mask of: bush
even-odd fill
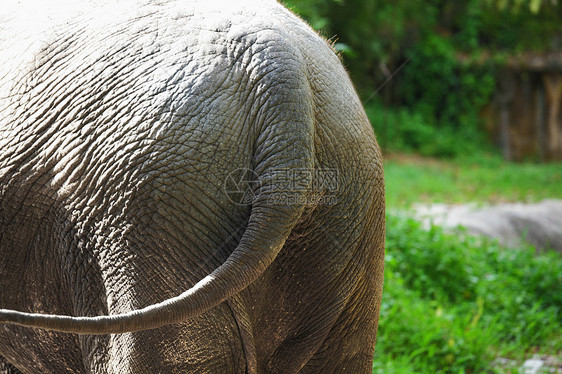
[[[432,150],[425,150],[425,154],[436,156],[449,156],[466,151],[467,147],[479,148],[484,141],[485,135],[479,115],[483,107],[488,103],[495,88],[495,81],[492,67],[486,65],[479,67],[471,66],[461,63],[456,54],[456,49],[450,39],[432,33],[417,49],[409,65],[405,68],[399,80],[398,89],[402,104],[421,114],[423,121],[434,129],[434,133],[445,139],[449,142]]]
[[[452,235],[435,226],[426,231],[413,219],[389,216],[387,222],[387,250],[384,291],[374,368],[375,373],[470,373],[490,371],[491,363],[498,354],[519,357],[538,347],[556,352],[562,348],[562,272],[562,258],[554,252],[537,255],[531,247],[511,249],[502,247],[494,242],[467,236],[461,231]]]
[[[452,157],[475,153],[477,148],[483,149],[481,137],[478,133],[469,134],[468,130],[456,132],[450,127],[441,128],[430,123],[420,111],[413,111],[405,107],[397,109],[386,108],[377,103],[372,103],[366,106],[366,112],[374,128],[381,147],[388,152],[416,152],[423,156]]]

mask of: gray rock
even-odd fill
[[[444,227],[451,227],[464,226],[470,234],[481,235],[497,239],[505,246],[517,246],[526,241],[541,250],[550,248],[562,253],[562,200],[554,200],[550,199],[533,204],[526,204],[518,203],[481,207],[474,204],[462,205],[447,205],[443,204],[425,205],[414,205],[414,216],[428,225],[432,223]]]
[[[525,361],[522,368],[524,374],[537,374],[541,372],[541,370],[544,366],[544,361],[540,359],[536,358],[532,358]]]
[[[501,373],[509,373],[516,369],[518,373],[527,374],[562,374],[562,364],[559,359],[553,356],[541,355],[537,355],[520,361],[501,357],[497,357],[492,363],[492,367],[496,369]]]

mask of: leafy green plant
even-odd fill
[[[366,111],[378,137],[378,141],[386,152],[417,152],[424,156],[431,156],[451,158],[482,151],[488,147],[482,135],[475,129],[468,128],[455,130],[452,126],[446,126],[440,127],[430,123],[421,111],[412,110],[405,107],[396,109],[384,107],[377,102],[372,102],[366,106]]]
[[[399,91],[403,104],[421,114],[424,121],[436,130],[433,132],[441,138],[445,138],[449,141],[447,146],[423,152],[428,155],[441,156],[455,155],[466,151],[471,145],[478,147],[483,141],[483,134],[479,114],[484,105],[488,103],[495,88],[495,80],[491,68],[470,66],[461,63],[457,56],[457,49],[450,38],[431,33],[417,49],[415,56],[404,70],[399,81]]]
[[[415,220],[391,215],[387,217],[387,251],[383,300],[374,369],[373,373],[462,373],[491,372],[493,361],[498,354],[518,359],[537,347],[551,351],[562,350],[562,275],[559,271],[562,266],[562,258],[556,253],[537,254],[529,247],[511,249],[501,247],[497,243],[467,236],[462,232],[450,234],[437,227],[426,230]]]
[[[480,21],[479,38],[481,47],[490,50],[501,50],[516,53],[524,51],[545,51],[560,50],[561,25],[560,20],[562,16],[562,5],[561,1],[527,0],[488,0],[479,6],[483,11],[477,15]]]

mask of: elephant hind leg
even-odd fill
[[[372,373],[372,365],[380,305],[375,295],[364,285],[370,282],[366,282],[356,290],[321,346],[299,373],[350,373],[355,374]]]

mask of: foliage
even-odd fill
[[[524,51],[562,51],[562,26],[560,22],[562,15],[562,2],[555,1],[490,0],[480,5],[472,18],[466,18],[458,24],[461,29],[465,27],[467,23],[477,23],[478,25],[475,35],[477,39],[475,47],[489,51],[505,51],[512,54]]]
[[[562,265],[562,259],[556,252],[536,255],[532,248],[509,249],[500,247],[497,243],[466,236],[462,233],[448,234],[436,226],[425,231],[417,221],[390,215],[387,219],[387,250],[384,293],[374,369],[374,373],[462,373],[485,372],[489,370],[496,355],[520,357],[536,346],[554,350],[562,349],[560,334],[562,330],[562,275],[558,270]]]
[[[364,107],[374,128],[381,146],[388,152],[417,152],[423,156],[449,157],[469,155],[491,148],[487,143],[483,133],[477,130],[478,118],[473,118],[473,126],[458,126],[448,125],[438,126],[429,122],[421,109],[416,110],[403,107],[396,109],[385,107],[378,102],[373,102]],[[418,108],[422,108],[421,104]]]
[[[341,51],[350,73],[367,105],[371,106],[371,119],[378,133],[386,131],[384,147],[398,143],[428,155],[453,156],[467,152],[458,139],[464,139],[469,148],[476,149],[482,146],[485,135],[479,117],[481,109],[490,101],[495,88],[495,79],[505,60],[500,57],[526,51],[562,51],[562,1],[544,0],[430,0],[425,2],[406,0],[285,0],[284,2],[306,19]],[[380,127],[378,120],[383,115],[374,113],[384,107],[384,111],[396,112],[397,117],[411,117],[419,129],[410,124],[408,131],[395,131]],[[436,135],[437,144],[427,145],[427,136]]]
[[[543,5],[547,5],[547,6],[551,4],[556,5],[558,0],[485,0],[490,5],[495,5],[498,9],[502,10],[509,9],[516,12],[521,11],[519,10],[527,5],[530,12],[534,13],[538,13]]]
[[[419,46],[415,57],[404,71],[399,82],[399,91],[404,105],[414,111],[421,114],[421,119],[428,125],[435,129],[437,139],[448,137],[449,142],[429,151],[422,148],[427,146],[425,142],[418,145],[419,149],[423,154],[438,156],[453,156],[464,153],[468,150],[462,145],[470,145],[477,146],[481,141],[480,137],[483,133],[480,127],[479,112],[488,102],[495,87],[495,80],[491,70],[483,67],[473,67],[459,63],[454,47],[450,40],[432,34],[425,42]],[[415,149],[416,144],[412,142],[412,138],[403,135],[402,139]],[[374,123],[375,129],[378,124]],[[433,142],[430,138],[429,143]]]
[[[344,0],[330,0],[326,1],[312,0],[286,0],[282,2],[289,8],[309,22],[312,27],[316,30],[321,31],[329,28],[330,20],[326,13],[326,9],[333,3],[340,3]]]

